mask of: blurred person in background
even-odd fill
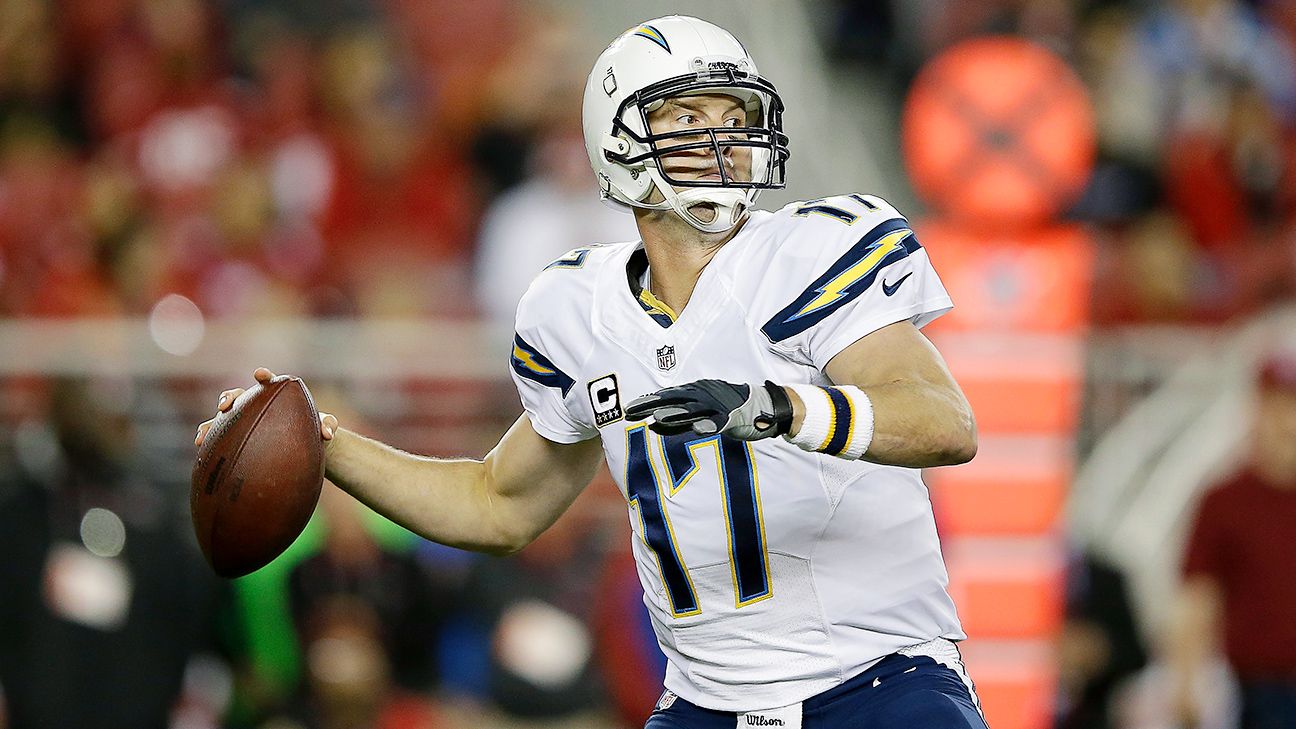
[[[586,244],[639,239],[633,216],[600,202],[589,168],[578,120],[572,119],[553,125],[544,132],[534,153],[533,173],[526,181],[500,195],[486,212],[478,244],[474,280],[477,305],[490,327],[492,340],[499,342],[503,352],[509,348],[518,303],[533,279],[545,266],[572,249]],[[575,109],[576,100],[569,102]]]
[[[425,567],[413,550],[398,551],[386,547],[373,538],[364,522],[363,506],[337,489],[326,489],[321,497],[325,533],[321,550],[295,566],[289,576],[289,598],[295,622],[301,636],[311,636],[313,623],[338,600],[350,600],[376,616],[379,644],[385,653],[393,683],[408,690],[426,692],[434,689],[438,679],[434,647],[441,627],[452,608],[457,590]]]
[[[469,690],[488,707],[480,721],[495,726],[519,729],[606,727],[613,723],[607,712],[609,700],[595,656],[593,614],[604,599],[599,578],[607,551],[607,541],[611,533],[621,534],[619,510],[609,510],[605,501],[588,490],[561,520],[520,553],[503,559],[474,560],[463,595],[462,613],[474,626],[479,648],[473,652],[489,657],[474,677],[461,675],[459,688]],[[459,670],[471,674],[475,668],[464,661]],[[476,686],[468,685],[464,678],[475,680]]]
[[[47,427],[27,424],[16,439],[17,457],[0,471],[0,531],[7,551],[0,563],[0,679],[8,709],[8,729],[162,729],[169,726],[182,698],[182,679],[201,651],[212,650],[214,610],[218,584],[203,562],[189,530],[184,473],[168,479],[144,459],[128,409],[130,382],[101,379],[63,379],[51,383]],[[204,709],[202,696],[186,696],[188,716],[196,726],[211,726],[225,706],[218,695]],[[205,664],[221,672],[214,657]]]
[[[499,729],[602,729],[614,723],[609,718],[607,693],[594,658],[591,616],[603,599],[597,581],[607,550],[608,533],[619,533],[618,511],[609,511],[603,500],[587,492],[568,515],[521,552],[503,559],[474,559],[469,565],[457,622],[447,636],[449,650],[441,650],[447,721],[452,725]]]
[[[483,215],[477,241],[473,275],[475,301],[506,357],[518,304],[531,280],[548,264],[574,248],[591,243],[638,239],[633,219],[626,211],[601,203],[591,176],[581,133],[580,100],[573,92],[581,87],[586,71],[588,40],[581,37],[571,18],[532,7],[526,15],[529,31],[520,38],[514,54],[528,62],[508,65],[486,92],[498,112],[477,140],[477,157],[500,190]],[[511,178],[519,160],[523,160],[520,179]]]
[[[439,729],[445,726],[434,703],[423,694],[401,688],[395,679],[396,668],[386,632],[390,629],[372,606],[358,598],[339,596],[317,604],[301,631],[305,664],[304,679],[300,699],[291,710],[262,724],[263,729]]]
[[[1117,725],[1111,702],[1122,684],[1147,664],[1147,655],[1136,624],[1127,581],[1122,571],[1088,551],[1074,550],[1068,565],[1065,618],[1058,641],[1059,699],[1055,722],[1056,729],[1107,729]]]
[[[1271,355],[1260,369],[1248,459],[1244,466],[1202,499],[1187,546],[1183,569],[1184,581],[1175,606],[1169,649],[1175,674],[1175,703],[1180,719],[1189,727],[1198,726],[1203,712],[1197,701],[1209,659],[1221,648],[1241,687],[1241,729],[1290,729],[1296,726],[1296,581],[1293,577],[1292,549],[1296,542],[1296,351],[1286,350]]]

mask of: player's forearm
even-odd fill
[[[875,422],[874,435],[864,458],[879,463],[919,468],[961,464],[971,460],[977,452],[977,435],[975,421],[970,408],[962,395],[942,387],[920,383],[895,383],[863,389],[874,405]]]
[[[863,459],[878,463],[915,468],[933,467],[967,462],[976,454],[977,436],[975,421],[969,405],[961,393],[946,386],[918,381],[903,381],[861,388],[872,406],[873,432]],[[794,437],[801,431],[807,408],[796,392],[787,388],[793,407],[793,420],[789,436]]]
[[[520,546],[496,526],[500,521],[492,511],[492,501],[487,486],[487,471],[482,461],[467,459],[436,459],[413,455],[339,427],[327,450],[326,474],[329,479],[356,498],[393,521],[430,540],[460,548],[497,554],[515,551]]]

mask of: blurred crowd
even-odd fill
[[[884,69],[899,97],[920,65],[941,49],[964,38],[988,34],[1011,34],[1041,43],[1069,61],[1089,87],[1098,129],[1098,160],[1090,185],[1069,216],[1090,223],[1098,233],[1099,257],[1094,286],[1093,315],[1099,325],[1157,322],[1219,323],[1296,296],[1296,3],[1284,0],[976,0],[965,2],[892,3],[882,0],[840,0],[829,22],[830,46],[839,57],[856,61],[861,69]]]
[[[325,316],[470,313],[495,306],[500,298],[471,292],[475,259],[574,247],[577,238],[634,235],[628,220],[593,207],[579,134],[579,93],[596,42],[582,34],[578,22],[541,5],[513,0],[271,2],[182,0],[11,0],[0,7],[0,315],[63,316],[145,312],[167,292],[187,296],[209,317],[252,312]],[[1102,322],[1218,321],[1293,294],[1296,196],[1296,8],[1287,0],[984,0],[911,4],[871,0],[837,0],[828,6],[825,42],[836,56],[893,81],[896,100],[923,61],[957,40],[987,33],[1012,33],[1041,42],[1067,58],[1089,84],[1099,124],[1100,157],[1093,181],[1072,216],[1100,225],[1103,248],[1095,313]],[[519,212],[569,210],[583,223],[560,231],[570,242],[508,247],[491,238],[517,238],[517,224],[490,223],[492,205]],[[547,176],[541,191],[510,189]],[[479,268],[498,277],[498,264]]]
[[[264,2],[184,0],[16,0],[0,5],[0,316],[82,316],[144,313],[167,292],[189,297],[208,317],[246,314],[336,316],[462,314],[473,309],[470,286],[473,245],[483,211],[497,193],[523,180],[531,148],[579,145],[579,96],[589,55],[570,23],[541,9],[511,0]]]
[[[0,727],[11,729],[414,729],[583,727],[606,729],[639,724],[655,699],[665,662],[656,650],[626,548],[624,516],[594,497],[582,498],[558,524],[516,558],[495,559],[422,542],[328,485],[307,532],[275,563],[237,582],[218,581],[204,563],[189,526],[187,474],[158,459],[158,445],[137,419],[143,397],[167,397],[166,386],[148,384],[132,395],[129,382],[78,377],[55,379],[39,396],[48,400],[48,423],[25,423],[0,450],[0,528],[6,548],[0,575]]]
[[[17,0],[0,3],[0,318],[140,316],[181,295],[207,317],[462,317],[496,307],[508,317],[524,282],[482,277],[477,289],[510,288],[501,296],[474,296],[477,244],[497,276],[535,270],[570,248],[631,224],[598,203],[580,139],[579,101],[587,66],[598,46],[553,9],[511,0],[367,1]],[[606,508],[581,506],[527,553],[511,560],[484,559],[418,542],[329,487],[313,527],[276,566],[240,583],[217,584],[201,563],[187,524],[185,473],[150,456],[181,445],[169,430],[140,435],[141,396],[169,399],[162,422],[190,418],[176,384],[72,378],[66,381],[5,383],[0,494],[8,553],[0,579],[0,727],[234,727],[326,729],[486,726],[617,726],[624,706],[639,720],[655,698],[664,660],[654,653],[633,572],[603,566],[624,558],[624,517],[609,525]],[[521,229],[488,212],[492,204],[540,217]],[[507,423],[509,395],[484,417]]]
[[[184,296],[207,316],[482,317],[506,329],[521,288],[545,262],[582,243],[634,236],[631,218],[598,204],[580,136],[579,101],[588,64],[601,45],[559,7],[512,0],[0,0],[0,318],[145,315],[168,295]],[[410,540],[327,489],[318,526],[281,571],[243,588],[213,584],[187,531],[183,473],[172,473],[121,445],[130,425],[101,383],[67,382],[40,389],[48,410],[42,438],[0,446],[0,513],[15,550],[0,573],[0,707],[0,726],[147,726],[333,729],[480,726],[632,726],[651,706],[662,669],[627,559],[624,514],[591,504],[514,559],[481,559]],[[824,45],[855,72],[888,82],[895,107],[922,62],[957,40],[992,32],[1033,38],[1069,60],[1089,86],[1098,122],[1099,160],[1088,189],[1068,216],[1091,224],[1099,250],[1093,313],[1100,324],[1227,321],[1296,296],[1296,3],[1289,0],[941,0],[919,3],[837,0],[820,5]],[[1114,572],[1086,563],[1076,612],[1108,619],[1130,650],[1081,680],[1075,694],[1102,693],[1145,662]],[[115,437],[76,429],[92,402]],[[104,703],[65,701],[96,685]],[[140,711],[85,719],[98,705]],[[113,690],[137,699],[114,704]]]

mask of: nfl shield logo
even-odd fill
[[[657,359],[657,365],[660,370],[670,370],[674,368],[676,364],[675,348],[671,345],[666,345],[656,351]]]

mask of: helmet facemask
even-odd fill
[[[656,209],[672,209],[697,229],[715,234],[731,229],[753,203],[760,189],[783,188],[789,140],[782,130],[783,103],[771,83],[748,71],[745,63],[715,62],[707,64],[700,58],[694,60],[695,72],[662,80],[631,94],[620,105],[604,150],[606,158],[638,174],[646,174],[652,182],[636,205]],[[738,98],[745,112],[744,126],[677,129],[653,133],[648,115],[668,99],[704,94],[722,94]],[[671,172],[685,158],[695,155],[704,150],[709,158],[705,164],[715,167],[720,179],[690,179]],[[700,206],[715,211],[708,221],[694,212]],[[646,203],[655,187],[663,197],[661,203]]]

